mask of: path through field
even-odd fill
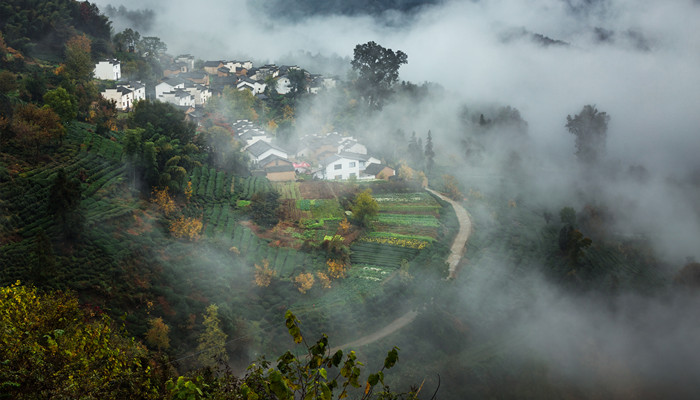
[[[441,194],[430,189],[426,190],[451,204],[454,209],[460,225],[460,229],[453,242],[447,261],[449,265],[449,273],[448,278],[453,280],[456,276],[456,268],[463,254],[466,247],[466,243],[472,231],[472,225],[468,214],[462,206]],[[409,311],[393,321],[389,324],[367,335],[356,340],[331,349],[331,353],[335,352],[342,349],[355,348],[369,344],[379,340],[401,329],[412,322],[418,314],[416,311]]]
[[[449,267],[449,273],[448,277],[453,280],[456,276],[456,268],[460,260],[464,253],[466,247],[466,243],[472,231],[472,226],[471,221],[467,212],[460,204],[433,190],[426,187],[427,191],[450,203],[454,209],[460,225],[460,229],[453,242],[450,254],[447,260]]]

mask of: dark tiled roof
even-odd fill
[[[290,164],[289,165],[273,166],[265,168],[266,173],[283,172],[293,172],[295,171],[294,167]]]
[[[364,172],[369,175],[376,175],[380,173],[384,168],[387,168],[387,166],[382,164],[370,164],[365,168]]]

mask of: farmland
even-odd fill
[[[172,351],[176,354],[189,351],[196,331],[186,330],[187,323],[210,303],[219,304],[224,325],[233,333],[240,325],[250,327],[275,325],[282,310],[289,308],[318,329],[337,334],[338,338],[353,336],[344,326],[367,329],[376,321],[391,314],[403,296],[405,281],[397,278],[399,268],[422,268],[421,253],[434,251],[446,220],[440,203],[426,193],[379,193],[380,214],[369,230],[361,232],[354,227],[344,234],[342,224],[353,196],[363,185],[321,182],[271,183],[262,177],[241,177],[203,163],[186,172],[192,190],[189,199],[180,194],[176,214],[200,220],[203,226],[196,241],[171,237],[168,227],[176,217],[160,211],[148,198],[134,189],[134,178],[124,162],[121,133],[95,134],[91,125],[75,123],[50,161],[34,166],[1,162],[0,203],[3,211],[0,238],[2,245],[0,278],[4,282],[45,280],[45,286],[77,291],[85,302],[104,306],[109,299],[109,313],[123,317],[128,330],[137,336],[145,334],[148,315],[159,315],[173,328]],[[61,237],[58,225],[47,209],[46,200],[59,168],[79,181],[82,195],[79,209],[85,223],[78,244],[65,248],[55,240],[45,249],[36,238],[44,231],[49,238]],[[272,190],[280,192],[280,203],[295,210],[279,227],[265,232],[250,222],[249,207],[254,194]],[[322,244],[339,234],[352,253],[345,278],[323,283],[321,276],[328,271],[328,255]],[[382,311],[370,317],[348,320],[346,325],[323,318],[339,307],[352,309],[368,307],[383,303]],[[268,265],[275,275],[268,287],[257,287],[254,279],[255,265]],[[299,292],[293,280],[302,274],[311,274],[316,280],[306,293]],[[275,346],[277,331],[254,346]]]

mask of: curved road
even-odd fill
[[[451,251],[447,260],[449,267],[449,273],[448,278],[453,280],[456,276],[456,272],[457,266],[465,251],[466,244],[472,231],[472,223],[466,210],[458,203],[431,189],[426,188],[427,191],[447,202],[451,204],[453,207],[460,225],[460,229],[455,238],[451,247]]]
[[[468,214],[464,208],[456,202],[431,189],[426,188],[427,191],[452,205],[454,209],[460,225],[460,229],[454,240],[450,250],[450,254],[447,259],[449,270],[448,279],[455,279],[457,266],[464,253],[466,247],[466,243],[472,231],[472,224]],[[409,311],[392,322],[388,325],[370,334],[353,341],[331,349],[331,354],[339,350],[363,346],[379,340],[399,330],[412,322],[418,314],[416,311]]]

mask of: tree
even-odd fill
[[[114,35],[113,40],[117,52],[134,52],[138,43],[140,42],[141,37],[139,32],[135,31],[130,28],[128,28],[123,31]]]
[[[353,215],[353,219],[361,226],[368,226],[371,220],[377,215],[379,208],[377,201],[371,196],[371,189],[367,189],[357,194],[357,195],[351,208]]]
[[[381,109],[383,102],[391,91],[391,87],[398,81],[398,71],[401,65],[407,63],[407,55],[400,50],[395,52],[391,49],[385,48],[372,41],[362,44],[358,44],[354,50],[354,58],[351,63],[353,69],[358,72],[357,88],[360,94],[365,100],[370,108],[375,109]]]
[[[273,279],[277,276],[277,271],[269,267],[269,262],[266,258],[262,260],[262,265],[256,264],[253,266],[255,267],[254,280],[255,284],[259,287],[267,287],[271,284]]]
[[[66,63],[65,61],[66,72],[70,78],[79,81],[86,81],[90,79],[93,73],[94,67],[91,56],[91,43],[89,38],[84,35],[78,35],[72,37],[66,44],[65,56]]]
[[[424,156],[425,155],[427,173],[430,174],[434,165],[434,159],[435,153],[433,149],[432,136],[431,131],[429,130],[425,146]]]
[[[210,367],[214,367],[220,362],[228,362],[228,354],[226,350],[226,340],[227,336],[220,326],[220,322],[218,312],[218,306],[215,304],[211,304],[206,309],[203,322],[204,330],[198,339],[199,343],[198,347],[199,355],[199,360],[203,366]]]
[[[44,103],[50,107],[60,118],[62,124],[65,124],[75,119],[77,115],[78,109],[77,99],[66,91],[63,87],[59,87],[45,93],[43,97]]]
[[[576,224],[576,211],[571,207],[565,207],[560,210],[560,221],[565,224],[568,225],[575,226]]]
[[[573,118],[568,114],[566,126],[571,134],[575,135],[575,139],[576,155],[579,160],[587,164],[593,164],[598,161],[605,151],[607,128],[610,117],[604,112],[599,112],[593,105],[585,105],[580,113]]]
[[[259,192],[254,194],[251,198],[251,203],[250,205],[252,217],[256,224],[262,227],[270,228],[276,225],[279,221],[277,213],[279,205],[279,199],[280,195],[276,190],[271,190],[263,193]]]
[[[297,95],[306,91],[306,75],[304,71],[300,69],[290,69],[287,75],[290,81],[291,88],[291,92],[292,96],[297,96]]]
[[[201,230],[203,226],[201,218],[190,217],[180,216],[170,224],[170,231],[173,236],[177,238],[186,238],[191,241],[195,241],[199,238]]]
[[[313,274],[309,273],[301,273],[294,278],[294,282],[296,285],[300,293],[304,294],[313,287],[315,282],[315,278]]]
[[[196,124],[186,121],[184,113],[171,104],[156,101],[154,102],[146,100],[137,102],[130,116],[130,120],[136,127],[140,127],[146,130],[142,135],[145,140],[154,140],[154,134],[163,135],[171,139],[178,139],[182,145],[190,143],[195,135],[196,128]],[[147,128],[149,123],[151,129]]]
[[[165,350],[169,348],[170,344],[169,333],[170,327],[164,323],[162,318],[158,317],[159,318],[150,318],[148,321],[150,326],[145,336],[146,340],[149,345],[158,349],[159,350]]]
[[[46,145],[54,140],[60,140],[65,133],[65,129],[60,122],[60,117],[51,109],[47,107],[43,108],[39,108],[30,103],[18,107],[14,113],[11,125],[11,130],[16,138],[22,145],[34,148],[36,161],[38,160],[42,146]]]
[[[30,286],[18,283],[0,288],[0,327],[0,384],[2,397],[11,399],[68,398],[96,399],[101,398],[131,398],[154,399],[159,398],[152,370],[147,362],[148,350],[132,338],[125,336],[123,331],[114,329],[110,318],[98,310],[81,306],[73,293],[51,292],[43,293]]]
[[[161,41],[158,37],[150,36],[152,37],[143,37],[137,44],[138,52],[143,56],[148,58],[155,59],[161,54],[167,51],[167,45]]]
[[[53,216],[59,224],[66,238],[71,239],[75,238],[79,235],[84,221],[84,217],[79,209],[81,198],[81,191],[80,182],[75,179],[69,180],[64,169],[58,169],[57,175],[49,191],[48,206],[48,211]]]

